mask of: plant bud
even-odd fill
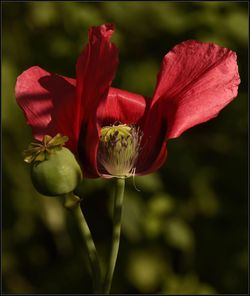
[[[44,195],[53,196],[64,195],[70,193],[78,186],[82,179],[82,171],[73,153],[62,145],[69,139],[66,136],[62,137],[59,133],[53,138],[46,135],[41,143],[31,143],[28,149],[24,151],[25,159],[26,162],[31,163],[31,175],[32,183],[38,192]]]
[[[32,182],[37,191],[44,195],[53,196],[62,195],[71,192],[75,189],[82,179],[82,175],[80,167],[71,151],[64,147],[60,150],[56,151],[48,155],[47,159],[41,162],[36,162],[32,163],[31,168],[31,176]]]

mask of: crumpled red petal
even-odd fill
[[[91,27],[88,33],[89,37],[89,41],[83,50],[77,61],[76,70],[77,83],[76,87],[77,95],[77,99],[82,107],[80,117],[85,123],[96,111],[97,107],[100,103],[100,101],[106,97],[110,86],[115,76],[116,70],[118,63],[118,50],[114,44],[109,41],[114,31],[114,26],[111,24],[105,24],[98,27]]]
[[[179,136],[187,129],[204,122],[218,115],[219,112],[237,96],[238,86],[240,81],[236,59],[236,54],[232,51],[214,44],[189,40],[177,45],[164,57],[158,77],[156,87],[152,101],[146,117],[145,118],[144,129],[145,139],[143,145],[145,146],[139,161],[145,165],[138,169],[142,174],[152,172],[159,168],[165,162],[166,152],[164,148],[168,139],[175,138]]]
[[[105,24],[97,27],[91,27],[89,30],[89,41],[78,59],[76,69],[77,81],[76,88],[78,104],[81,105],[81,109],[76,116],[82,122],[81,141],[79,144],[79,153],[84,167],[88,175],[98,176],[97,159],[97,151],[99,143],[99,132],[100,128],[97,122],[97,110],[102,103],[106,98],[108,94],[109,88],[115,76],[116,70],[118,63],[118,50],[113,43],[109,41],[114,31],[114,26],[111,24]]]
[[[34,66],[23,72],[17,79],[15,90],[15,93],[17,102],[23,111],[27,121],[27,124],[31,126],[33,135],[37,140],[42,140],[43,136],[47,134],[53,136],[54,136],[58,133],[69,136],[69,140],[65,145],[75,153],[77,152],[77,144],[79,133],[79,127],[78,127],[74,117],[77,110],[75,92],[75,79],[65,77],[48,72],[37,66]]]

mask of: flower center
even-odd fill
[[[98,157],[99,163],[110,175],[118,177],[128,177],[134,174],[135,168],[136,163],[140,149],[140,144],[142,137],[142,133],[139,128],[137,128],[131,125],[120,124],[118,125],[106,126],[102,127],[101,132],[99,148],[98,153]]]

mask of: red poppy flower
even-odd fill
[[[128,170],[124,175],[134,174],[141,175],[153,172],[161,167],[167,156],[166,144],[168,140],[179,136],[185,131],[218,115],[219,111],[232,101],[236,97],[240,81],[235,52],[211,43],[205,43],[192,40],[185,41],[177,45],[168,53],[164,56],[158,76],[156,87],[151,101],[141,95],[111,87],[118,63],[118,48],[109,41],[114,31],[114,26],[110,24],[105,24],[100,26],[89,28],[89,41],[78,58],[76,66],[76,79],[65,77],[45,71],[37,66],[32,67],[25,71],[18,77],[15,90],[18,103],[23,110],[35,138],[41,140],[45,134],[54,136],[58,133],[69,136],[68,148],[80,158],[85,176],[90,177],[99,177],[105,175],[118,175],[124,170]],[[114,165],[119,169],[113,170]]]

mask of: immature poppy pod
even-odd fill
[[[178,137],[189,128],[209,120],[214,117],[237,96],[238,88],[240,81],[238,70],[236,53],[228,49],[212,43],[206,43],[193,40],[187,40],[177,45],[164,56],[158,75],[155,89],[151,99],[147,99],[143,96],[119,89],[110,87],[116,72],[118,61],[118,50],[114,44],[109,41],[115,29],[111,23],[89,28],[89,41],[78,58],[76,66],[76,79],[64,77],[46,71],[37,66],[29,68],[18,77],[16,85],[16,94],[17,102],[23,110],[35,138],[40,140],[47,134],[53,136],[59,133],[69,136],[66,147],[79,157],[84,169],[84,175],[91,178],[104,177],[126,177],[132,175],[144,175],[155,171],[163,165],[167,156],[167,143],[169,139]]]
[[[47,135],[44,137],[42,142],[31,143],[28,149],[24,151],[25,159],[26,162],[31,163],[31,176],[32,182],[37,191],[44,195],[51,196],[65,195],[72,192],[80,182],[82,178],[82,174],[81,169],[74,156],[70,150],[62,146],[67,141],[67,137],[63,137],[59,134],[53,138]]]

